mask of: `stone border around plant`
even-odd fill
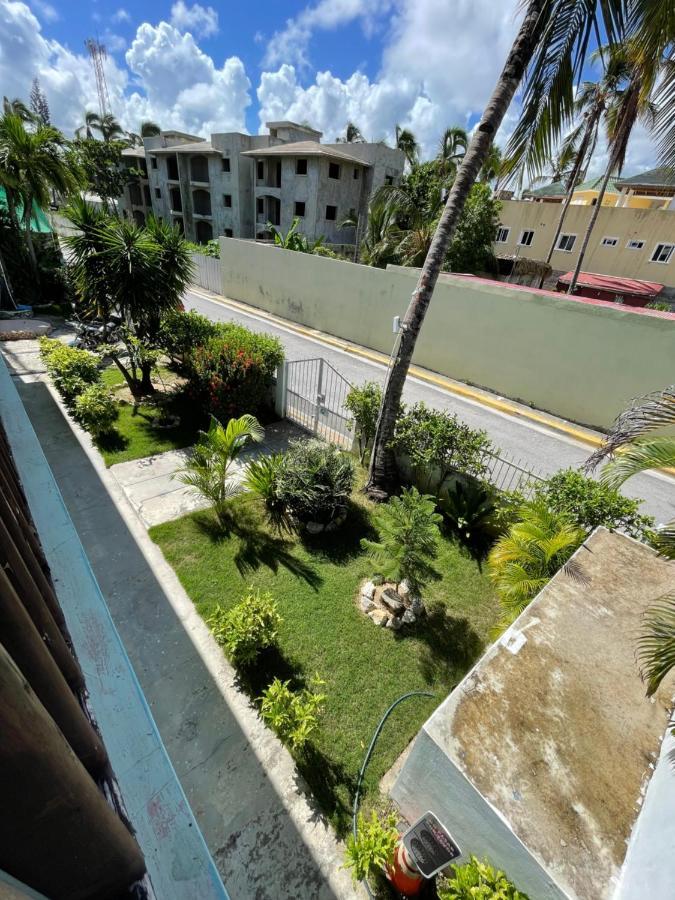
[[[427,612],[423,601],[418,595],[413,595],[405,579],[398,586],[391,582],[384,582],[377,584],[373,580],[367,579],[360,585],[358,599],[358,607],[375,625],[398,630],[407,625],[413,625]]]

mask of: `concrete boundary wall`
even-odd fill
[[[464,276],[441,275],[415,351],[415,364],[589,426],[607,428],[632,398],[675,382],[675,314],[638,310],[600,301],[569,299],[562,295]],[[290,320],[388,354],[393,346],[392,318],[405,312],[417,275],[416,271],[393,266],[383,270],[238,240],[221,238],[222,294]]]

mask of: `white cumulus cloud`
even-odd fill
[[[176,0],[171,9],[171,24],[181,31],[189,31],[201,37],[207,37],[218,33],[218,14],[212,6],[204,7],[199,4],[194,4],[188,7],[183,0]]]
[[[131,16],[129,12],[124,8],[120,6],[112,16],[112,21],[117,23],[130,22],[131,20]]]

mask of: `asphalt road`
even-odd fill
[[[429,405],[455,413],[473,427],[486,430],[495,445],[514,462],[537,474],[548,476],[563,468],[581,466],[591,451],[587,445],[540,425],[491,409],[478,402],[462,398],[425,382],[408,377],[403,398],[409,402],[422,400]],[[384,381],[384,366],[331,346],[256,316],[254,310],[249,314],[207,298],[204,294],[187,291],[184,299],[186,308],[194,309],[214,320],[238,322],[255,331],[263,331],[278,336],[283,343],[287,360],[323,357],[353,385],[369,380]],[[675,518],[675,479],[655,473],[636,476],[625,487],[625,494],[645,500],[641,511],[654,515],[658,524]]]

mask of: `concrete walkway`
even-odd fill
[[[25,364],[18,367],[31,373],[17,376],[18,389],[74,523],[157,724],[167,750],[232,900],[349,900],[366,896],[353,886],[343,866],[343,849],[303,783],[287,750],[261,722],[249,701],[236,687],[236,676],[157,546],[149,539],[145,526],[94,448],[87,434],[68,421],[43,376]]]
[[[177,476],[184,467],[191,450],[186,448],[114,465],[109,469],[147,528],[180,517],[190,512],[207,507],[209,503],[193,489],[183,484]],[[233,481],[239,481],[243,477],[245,468],[248,462],[259,455],[276,453],[287,449],[290,441],[306,434],[288,422],[282,421],[266,427],[264,442],[258,445],[251,444],[233,464]]]

